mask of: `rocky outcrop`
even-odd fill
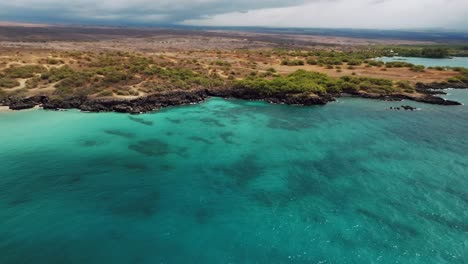
[[[428,90],[440,90],[449,88],[460,89],[468,89],[468,83],[461,81],[457,81],[453,82],[444,82],[424,83],[419,83],[421,82],[416,83],[415,87],[418,91],[422,91],[427,93],[431,91]]]
[[[84,101],[80,106],[75,107],[83,111],[98,112],[111,111],[127,113],[140,113],[153,111],[163,107],[198,103],[203,101],[209,96],[205,90],[179,90],[173,91],[163,92],[132,100],[112,99],[92,99]]]
[[[282,93],[271,95],[265,95],[252,89],[224,88],[187,90],[176,90],[157,93],[148,96],[135,99],[95,98],[89,98],[85,96],[77,96],[57,99],[44,96],[38,96],[20,99],[16,98],[7,98],[0,103],[4,105],[8,105],[12,110],[19,110],[31,108],[37,105],[41,105],[45,109],[58,110],[75,108],[83,111],[96,112],[110,112],[133,113],[135,114],[153,111],[163,107],[199,103],[211,96],[249,100],[263,100],[271,103],[308,106],[313,105],[323,105],[335,100],[335,97],[345,96],[345,94],[339,95],[293,94]],[[364,98],[392,101],[400,101],[406,99],[426,103],[442,105],[461,105],[458,102],[447,100],[429,93],[429,88],[421,88],[422,86],[418,89],[424,89],[423,96],[421,93],[413,95],[407,94],[394,94],[388,95],[374,94],[359,92],[350,92],[348,95]]]
[[[462,105],[460,102],[449,100],[444,99],[440,97],[433,96],[427,95],[428,96],[418,97],[409,97],[408,99],[419,102],[431,104],[444,105],[450,106],[451,105]]]
[[[33,96],[35,97],[23,98],[16,98],[12,97],[4,99],[2,103],[2,104],[7,105],[8,105],[10,109],[15,110],[20,110],[29,109],[47,102],[48,98],[45,96]]]
[[[461,103],[454,101],[448,100],[429,94],[422,95],[420,94],[411,95],[409,94],[392,94],[388,95],[374,94],[355,92],[350,95],[358,97],[372,99],[376,99],[388,101],[393,101],[410,100],[424,103],[442,105],[461,105]]]
[[[417,110],[417,108],[407,105],[402,105],[401,108],[405,110],[409,110],[412,111]]]
[[[272,95],[264,95],[254,90],[250,89],[236,89],[232,88],[226,89],[218,88],[220,89],[212,89],[207,91],[210,96],[248,100],[262,100],[267,102],[279,104],[300,105],[308,106],[313,105],[324,105],[331,101],[335,101],[335,98],[331,95],[326,95],[304,94],[289,94],[285,93]]]
[[[55,110],[66,109],[79,108],[83,103],[87,101],[87,97],[83,96],[78,96],[74,97],[70,97],[58,99],[50,99],[44,102],[42,105],[44,109]]]
[[[392,110],[400,110],[413,111],[417,110],[417,108],[407,105],[403,105],[400,107],[390,107],[387,109]]]

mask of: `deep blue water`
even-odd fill
[[[387,102],[347,98],[326,106],[297,107],[213,98],[203,104],[165,109],[156,113],[137,116],[112,113],[55,112],[36,110],[0,114],[0,263],[92,263],[416,263],[468,263],[468,106],[447,107],[404,102],[422,109],[414,112],[386,110],[390,106],[400,106],[402,102]],[[448,97],[468,103],[468,91],[451,90]]]
[[[456,57],[444,59],[425,58],[415,57],[384,57],[378,59],[385,62],[398,61],[403,61],[417,65],[434,66],[432,67],[438,66],[445,67],[443,66],[456,67],[463,67],[468,68],[468,57]]]

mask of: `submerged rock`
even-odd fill
[[[408,105],[402,105],[401,108],[405,110],[409,110],[412,111],[416,110],[416,108]]]
[[[144,125],[151,126],[155,123],[153,121],[149,121],[141,118],[137,118],[135,117],[129,116],[129,119],[133,121]]]

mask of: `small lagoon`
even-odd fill
[[[397,57],[387,57],[379,58],[377,59],[385,62],[398,61],[402,61],[410,63],[417,65],[423,65],[427,67],[434,67],[438,66],[445,67],[463,67],[468,68],[468,57],[459,57],[439,59],[430,58],[408,57],[399,57],[395,56]]]

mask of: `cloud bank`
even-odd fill
[[[468,30],[468,0],[286,0],[282,1],[274,0],[240,0],[236,1],[222,0],[115,0],[76,0],[72,1],[64,0],[10,0],[0,2],[0,20],[59,23],[107,24],[122,25],[166,25],[171,24],[217,26],[256,26],[279,27],[314,27],[399,29],[410,28],[442,28]]]

